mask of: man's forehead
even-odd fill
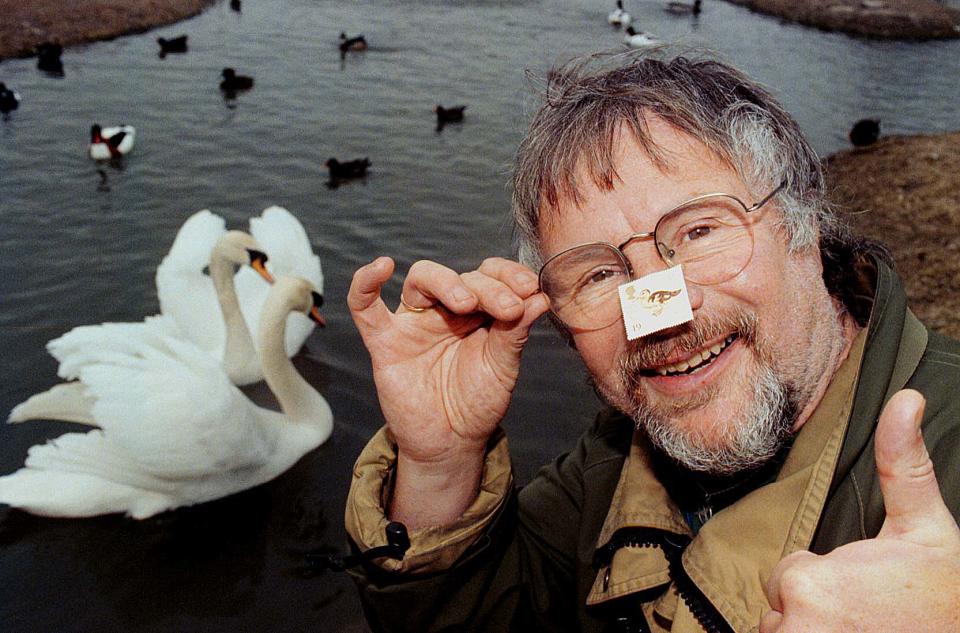
[[[598,161],[595,155],[585,151],[578,159],[568,187],[558,189],[553,203],[548,196],[542,196],[539,216],[540,234],[556,231],[557,225],[577,215],[591,212],[591,202],[629,183],[631,208],[663,212],[670,208],[668,201],[664,200],[663,182],[677,182],[676,203],[682,202],[683,191],[691,186],[696,193],[706,193],[695,189],[698,183],[718,182],[730,179],[741,180],[728,161],[701,141],[656,117],[647,117],[645,139],[639,139],[627,125],[621,126],[613,142],[608,162]]]

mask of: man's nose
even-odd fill
[[[704,294],[703,287],[695,283],[691,282],[685,278],[685,283],[691,307],[691,310],[695,312],[702,307],[704,299]]]
[[[644,244],[630,245],[629,253],[623,252],[628,259],[633,270],[633,278],[637,279],[652,273],[668,269],[672,266],[668,264],[661,258],[652,241]],[[703,287],[690,281],[684,276],[685,283],[692,310],[696,311],[703,305],[704,295]]]

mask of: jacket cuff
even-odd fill
[[[402,561],[386,558],[376,559],[376,564],[383,569],[392,572],[418,574],[442,571],[450,568],[456,561],[486,530],[507,498],[513,484],[507,440],[502,430],[498,429],[488,442],[479,495],[457,520],[447,525],[418,528],[409,532],[410,546]],[[345,526],[349,535],[361,552],[387,544],[385,527],[389,521],[385,515],[385,505],[391,491],[397,456],[397,446],[388,428],[383,426],[371,439],[360,455],[353,469],[353,477],[346,507]]]

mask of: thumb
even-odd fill
[[[549,303],[544,293],[538,292],[524,300],[524,311],[523,316],[515,321],[508,322],[496,321],[490,326],[490,336],[488,343],[491,352],[500,363],[515,363],[518,355],[522,350],[528,339],[530,329],[535,321],[549,310]]]
[[[881,413],[876,433],[875,455],[881,490],[887,515],[879,537],[895,537],[911,533],[911,540],[918,540],[923,544],[933,545],[942,539],[942,521],[947,520],[956,526],[942,499],[931,459],[924,444],[920,428],[925,400],[919,392],[912,390],[901,390],[892,397]]]
[[[358,269],[354,274],[347,298],[347,303],[353,319],[362,337],[366,337],[388,327],[392,321],[392,314],[383,301],[380,294],[382,286],[392,276],[394,269],[394,261],[388,257],[380,257],[372,262]]]

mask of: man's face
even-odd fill
[[[843,339],[835,307],[822,282],[819,254],[815,247],[789,253],[786,236],[778,226],[780,215],[775,200],[756,212],[753,255],[747,267],[731,280],[705,287],[687,282],[694,321],[627,343],[622,320],[600,330],[572,332],[573,340],[597,386],[609,402],[644,426],[656,445],[682,463],[699,470],[725,474],[758,464],[774,454],[790,431],[805,420],[829,383]],[[717,192],[732,194],[750,205],[769,191],[750,191],[740,177],[703,145],[655,118],[649,118],[649,133],[672,163],[668,174],[657,168],[628,133],[621,134],[615,166],[620,178],[610,191],[599,190],[583,171],[578,176],[582,206],[561,198],[557,212],[547,212],[541,230],[544,257],[592,240],[620,244],[632,234],[651,231],[662,213],[695,196]],[[665,268],[651,240],[639,240],[624,248],[637,277]]]

